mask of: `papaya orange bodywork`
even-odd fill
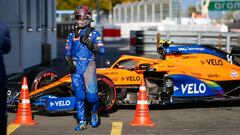
[[[183,74],[195,77],[201,79],[205,80],[218,81],[223,81],[240,80],[240,76],[234,76],[230,75],[234,73],[240,74],[240,67],[231,63],[231,62],[225,60],[213,55],[207,54],[180,54],[178,55],[168,55],[165,60],[140,57],[137,56],[123,55],[114,63],[113,63],[111,67],[107,68],[98,68],[96,73],[109,77],[113,81],[116,87],[121,86],[139,86],[142,78],[143,80],[143,75],[144,69],[139,68],[139,65],[144,64],[149,64],[151,69],[157,72],[165,72],[168,74]],[[71,75],[66,75],[58,81],[46,86],[34,91],[30,93],[30,97],[34,95],[64,83],[71,83]],[[134,61],[134,64],[124,67],[120,63],[124,61]]]

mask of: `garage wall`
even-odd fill
[[[7,74],[19,72],[23,72],[24,69],[37,65],[42,63],[42,45],[47,43],[51,45],[51,59],[55,59],[57,57],[56,48],[56,25],[55,16],[56,4],[55,0],[0,0],[0,20],[7,23],[9,25],[12,39],[12,45],[13,47],[10,54],[6,55],[4,59],[5,59]]]
[[[22,24],[21,19],[22,21],[21,8],[21,0],[0,0],[0,21],[7,23],[10,29],[10,32],[12,40],[12,48],[10,53],[6,55],[4,55],[4,59],[7,73],[17,72],[21,72],[23,70],[22,57],[22,36]]]

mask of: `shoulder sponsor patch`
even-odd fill
[[[65,47],[65,49],[69,49],[69,45],[66,44]]]
[[[80,37],[76,38],[73,38],[73,42],[74,41],[80,40]]]
[[[103,46],[103,43],[100,42],[96,45],[99,46]]]

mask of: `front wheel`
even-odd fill
[[[30,84],[33,84],[30,86],[30,90],[31,92],[36,90],[53,82],[57,81],[59,78],[59,74],[53,70],[48,68],[40,68],[36,70],[33,74],[34,75],[31,75],[29,80]]]
[[[116,103],[116,89],[114,84],[108,77],[101,75],[97,75],[98,90],[99,104],[100,102],[99,110],[101,111],[108,112],[112,110],[113,110],[114,107]]]

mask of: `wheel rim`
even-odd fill
[[[110,87],[106,84],[102,82],[99,82],[98,86],[99,88],[98,97],[99,95],[99,100],[100,104],[106,105],[106,107],[110,105],[111,105],[112,100],[111,95],[112,93]]]

